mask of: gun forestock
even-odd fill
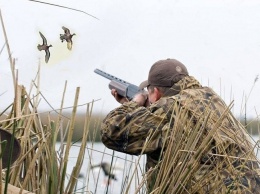
[[[123,84],[119,82],[118,82],[115,80],[111,80],[111,82],[109,84],[109,89],[112,90],[110,89],[115,89],[119,95],[127,98],[127,92],[128,84]]]

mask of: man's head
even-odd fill
[[[145,81],[141,83],[139,87],[144,89],[146,86],[149,93],[149,99],[152,103],[156,101],[163,95],[165,91],[179,81],[184,77],[189,75],[187,70],[185,66],[182,63],[175,59],[168,59],[164,60],[160,60],[155,63],[154,63],[150,69],[148,76],[148,80]]]

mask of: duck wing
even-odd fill
[[[48,63],[50,56],[50,52],[48,47],[45,51],[46,55],[45,56],[45,62]]]
[[[43,41],[43,45],[47,45],[47,40],[43,34],[39,31],[39,33]]]
[[[68,35],[70,35],[70,30],[64,26],[62,26],[62,30],[63,29],[65,34]]]

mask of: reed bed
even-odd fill
[[[85,149],[89,130],[88,125],[89,119],[86,119],[85,127],[83,131],[79,156],[76,164],[72,171],[67,184],[64,183],[67,177],[67,165],[69,158],[70,149],[72,145],[72,139],[77,109],[77,101],[79,93],[79,87],[76,92],[74,104],[72,112],[72,117],[68,119],[66,118],[68,124],[65,129],[62,128],[62,124],[65,120],[62,115],[62,108],[60,109],[59,116],[56,122],[49,119],[47,124],[42,124],[40,114],[37,113],[37,109],[33,104],[24,87],[17,85],[17,93],[23,94],[15,97],[15,102],[10,106],[10,110],[0,113],[7,115],[6,118],[1,121],[1,127],[6,130],[12,132],[16,138],[20,141],[21,147],[21,156],[9,170],[2,170],[3,176],[5,182],[22,189],[18,192],[21,193],[23,189],[35,193],[71,193],[74,189],[81,167],[85,154]],[[56,152],[57,136],[63,134],[60,138],[61,140],[61,145],[60,152]],[[87,117],[90,117],[93,105],[92,103],[87,105]],[[18,104],[19,110],[14,106]]]

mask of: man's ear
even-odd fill
[[[160,99],[162,97],[162,93],[160,91],[157,87],[154,87],[154,90],[156,101]]]

